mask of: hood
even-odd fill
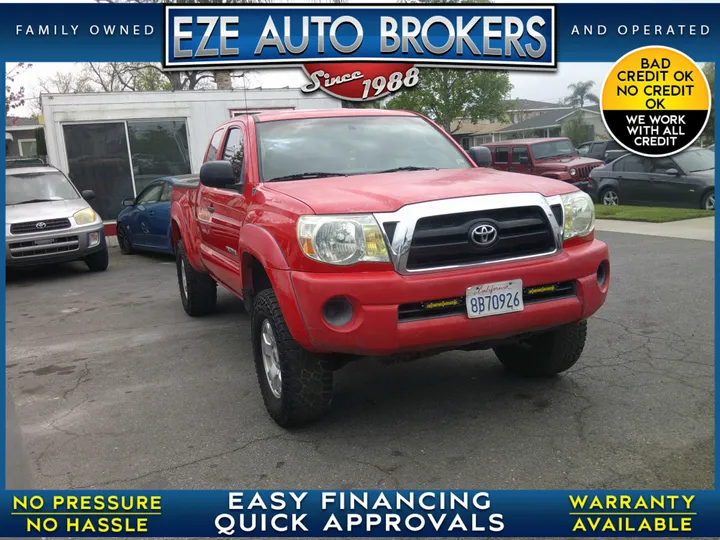
[[[63,218],[70,218],[73,214],[82,209],[89,207],[89,205],[82,197],[77,199],[63,200],[33,203],[12,205],[6,206],[6,223],[9,224]]]
[[[318,214],[393,212],[406,205],[429,201],[472,196],[531,192],[549,196],[558,195],[578,190],[568,183],[542,177],[504,172],[484,168],[399,172],[395,173],[326,178],[266,183],[262,187],[292,197],[308,205]]]
[[[699,177],[706,180],[714,180],[715,176],[715,169],[712,169],[708,170],[695,172],[690,175],[694,176]]]
[[[536,161],[536,165],[546,168],[566,168],[583,166],[603,164],[605,163],[600,160],[592,158],[567,156],[568,157],[556,158],[548,158]]]

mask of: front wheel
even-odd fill
[[[583,351],[587,333],[587,321],[582,321],[577,323],[566,325],[531,337],[519,343],[495,347],[494,352],[505,368],[512,373],[524,377],[550,377],[570,369],[579,359]]]
[[[714,190],[710,190],[709,192],[705,194],[702,200],[701,208],[714,211],[715,207],[715,197]]]
[[[116,233],[118,242],[120,249],[123,254],[134,254],[134,249],[132,245],[132,241],[130,236],[126,229],[123,225],[118,225]]]
[[[620,205],[618,192],[613,188],[607,188],[602,191],[600,195],[599,200],[602,205]]]
[[[85,262],[89,270],[95,272],[105,271],[108,267],[109,263],[109,255],[107,247],[101,250],[86,256],[85,258]]]
[[[309,423],[321,417],[329,409],[332,399],[333,376],[331,363],[328,359],[311,354],[296,343],[289,332],[273,290],[267,288],[256,295],[251,316],[251,331],[253,352],[257,376],[266,410],[274,421],[282,427],[293,427]]]
[[[177,243],[176,254],[176,260],[178,283],[183,307],[187,314],[194,317],[208,314],[214,311],[217,301],[217,283],[207,274],[196,271],[189,262],[186,255],[183,242],[181,241]]]

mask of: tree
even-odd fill
[[[21,107],[25,105],[25,91],[24,87],[14,88],[14,84],[18,76],[25,72],[28,69],[32,67],[32,64],[20,62],[8,70],[6,76],[6,118],[10,116],[9,114],[11,110]]]
[[[572,92],[565,100],[565,104],[575,107],[583,108],[586,101],[596,104],[599,104],[599,100],[598,96],[590,91],[595,84],[594,81],[582,81],[584,82],[573,83],[568,86],[568,89]]]
[[[586,141],[590,139],[590,130],[591,126],[585,121],[585,113],[579,109],[567,119],[563,124],[562,128],[563,136],[569,138],[576,147]]]
[[[710,86],[711,96],[711,111],[708,123],[703,134],[703,138],[706,139],[706,142],[711,143],[715,141],[715,111],[716,107],[715,100],[715,63],[707,63],[703,66],[703,70]]]
[[[510,105],[507,101],[512,85],[506,72],[478,70],[422,69],[417,86],[399,91],[387,104],[387,108],[411,110],[429,116],[448,132],[452,134],[452,121],[459,119],[464,119],[474,123],[482,119],[497,121],[506,121]]]

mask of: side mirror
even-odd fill
[[[95,198],[95,194],[94,191],[90,190],[83,190],[81,193],[82,197],[87,201],[91,201]]]
[[[123,206],[133,206],[134,204],[134,199],[132,198],[127,198],[122,201]]]
[[[529,165],[530,162],[529,157],[525,156],[523,156],[519,158],[519,163],[523,165]]]
[[[229,161],[211,161],[203,164],[200,170],[200,183],[208,187],[223,189],[230,187],[234,187],[235,181],[233,167]]]
[[[665,174],[674,176],[678,176],[680,175],[679,171],[675,168],[670,168],[665,171]]]
[[[471,147],[469,150],[469,154],[472,159],[478,167],[486,168],[491,166],[492,160],[492,156],[490,151],[487,147],[483,146],[479,146],[477,147]]]

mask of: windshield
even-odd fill
[[[686,173],[690,173],[708,170],[713,170],[715,167],[715,153],[709,150],[697,148],[683,152],[672,157],[675,161]]]
[[[531,150],[535,159],[537,160],[552,157],[570,156],[574,154],[575,150],[572,144],[569,140],[559,140],[557,141],[552,141],[536,144],[531,146]]]
[[[76,199],[80,198],[77,192],[67,178],[59,172],[44,172],[31,174],[6,174],[6,206],[32,202],[41,202],[59,200]]]
[[[274,181],[331,176],[358,175],[401,170],[470,168],[471,164],[447,138],[429,123],[419,117],[377,116],[362,117],[348,116],[346,117],[299,119],[260,123],[256,125],[261,174],[263,181]]]

